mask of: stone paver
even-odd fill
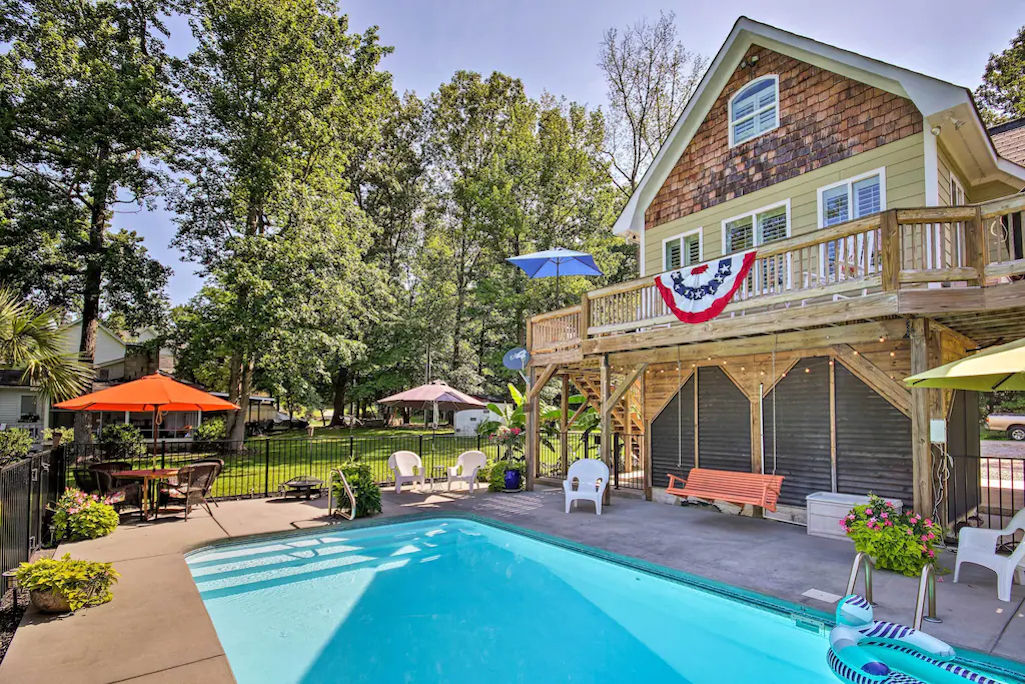
[[[28,613],[0,669],[0,682],[31,684],[70,681],[82,684],[193,682],[230,684],[233,680],[216,635],[183,559],[183,552],[214,541],[253,534],[304,529],[326,524],[326,499],[310,501],[249,500],[223,503],[214,510],[214,520],[201,511],[186,522],[170,518],[154,524],[127,523],[106,539],[62,545],[58,553],[70,552],[75,557],[114,561],[122,576],[112,603],[59,619]],[[538,491],[513,495],[457,492],[384,492],[384,516],[464,510],[831,612],[834,606],[801,595],[810,588],[843,595],[853,553],[850,542],[809,537],[802,526],[721,514],[702,508],[670,506],[617,497],[599,518],[584,504],[569,515],[563,514],[561,489],[539,486]],[[985,569],[965,567],[962,583],[954,585],[948,576],[938,585],[938,610],[944,622],[926,629],[951,643],[1025,661],[1025,589],[1015,585],[1010,604],[996,600],[995,577]],[[875,588],[878,618],[908,623],[913,616],[917,579],[877,572]],[[952,568],[953,556],[945,553],[943,563]]]

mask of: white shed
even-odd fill
[[[471,409],[455,412],[454,417],[454,430],[456,435],[465,436],[473,436],[477,434],[478,427],[483,423],[490,421],[502,421],[502,416],[491,412],[486,408],[480,409]],[[496,406],[503,408],[504,404],[496,404]]]

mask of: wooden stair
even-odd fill
[[[613,431],[625,434],[644,434],[644,424],[642,419],[640,382],[636,382],[612,412]],[[592,373],[570,374],[570,379],[573,384],[595,410],[600,412],[601,406],[601,398],[600,377]],[[612,383],[613,387],[624,380],[626,376],[613,376]],[[627,423],[627,415],[631,423],[628,430]]]

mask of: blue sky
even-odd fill
[[[1002,51],[1025,21],[1025,3],[1020,0],[977,0],[970,2],[943,0],[861,0],[857,3],[822,0],[774,0],[770,2],[674,2],[648,0],[352,0],[341,3],[354,31],[378,24],[383,44],[395,46],[395,53],[386,59],[384,67],[393,73],[396,88],[426,96],[460,68],[485,73],[497,70],[522,79],[531,97],[545,90],[593,106],[605,105],[605,84],[596,63],[598,44],[606,27],[623,27],[645,16],[656,17],[661,9],[676,12],[679,35],[688,49],[712,57],[740,14],[834,45],[972,88],[978,84],[988,53]],[[118,214],[114,226],[134,229],[144,236],[150,252],[175,271],[168,291],[174,304],[184,303],[201,285],[190,264],[180,262],[180,255],[169,247],[175,228],[167,211]],[[185,55],[193,44],[185,21],[171,23],[170,51]]]

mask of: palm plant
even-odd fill
[[[87,387],[92,375],[91,368],[73,353],[65,352],[58,328],[61,316],[57,310],[50,308],[39,311],[4,287],[0,292],[0,365],[4,368],[22,370],[21,380],[23,384],[36,387],[42,395],[55,401],[60,401],[77,396]]]

